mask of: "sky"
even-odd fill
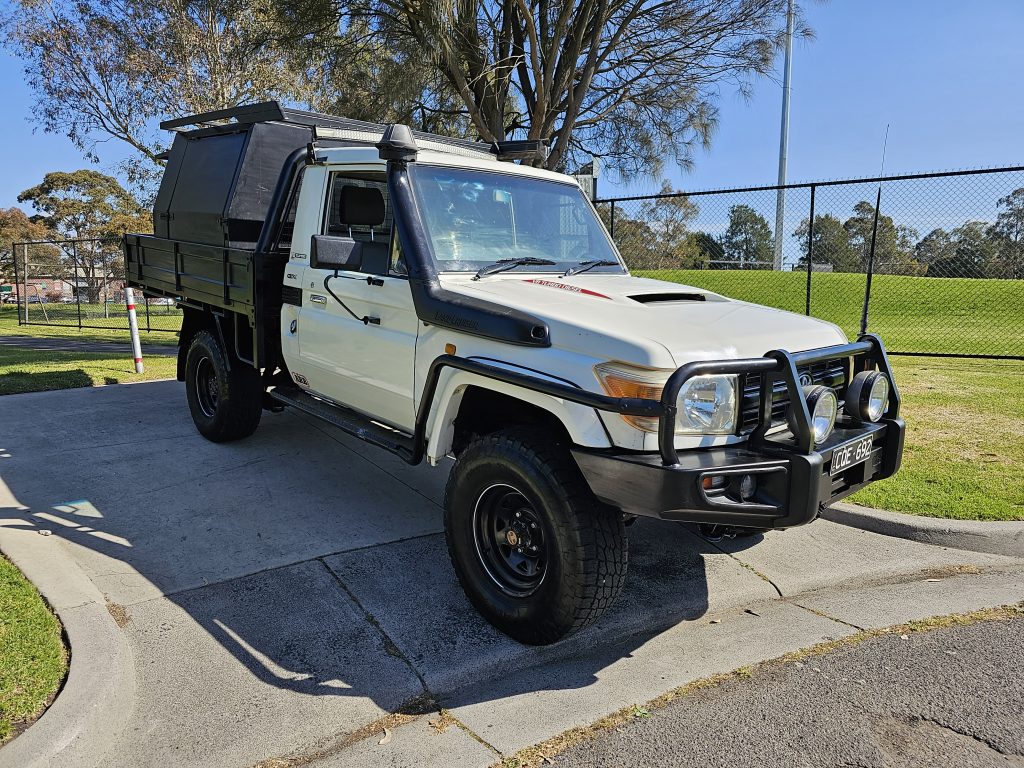
[[[794,43],[788,170],[789,182],[878,175],[887,123],[889,127],[885,172],[900,173],[1018,164],[1024,161],[1024,101],[1019,78],[1024,70],[1024,48],[1019,40],[1024,27],[1024,3],[1019,0],[976,0],[968,4],[951,0],[834,0],[826,4],[810,3],[804,12],[817,37],[811,41]],[[782,92],[782,56],[778,56],[776,80],[757,80],[752,99],[745,100],[730,86],[719,94],[720,124],[710,151],[696,150],[694,170],[688,174],[671,167],[666,174],[675,187],[686,191],[773,183],[777,180]],[[627,189],[634,193],[658,191],[658,180],[626,186],[605,183],[601,196]]]
[[[976,0],[970,4],[948,0],[833,0],[827,3],[810,2],[804,13],[817,38],[794,43],[788,177],[789,182],[878,175],[887,123],[889,127],[885,171],[896,173],[1024,164],[1024,107],[1019,80],[1024,68],[1024,48],[1019,41],[1024,25],[1024,3],[1019,0]],[[693,170],[685,173],[673,165],[664,172],[674,187],[688,191],[775,183],[778,171],[782,59],[779,55],[777,78],[756,80],[751,99],[742,98],[733,86],[724,86],[718,97],[719,125],[710,150],[696,149]],[[32,98],[17,60],[0,53],[0,78],[6,106],[0,122],[0,207],[14,205],[19,192],[40,182],[46,171],[89,167],[81,152],[64,137],[36,131],[29,120]],[[622,184],[603,178],[600,196],[657,192],[660,178]],[[128,153],[112,140],[100,148],[101,170],[108,170]]]

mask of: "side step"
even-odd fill
[[[276,387],[270,390],[268,394],[274,400],[284,405],[293,407],[330,424],[355,437],[400,456],[403,460],[410,461],[414,454],[412,437],[386,426],[376,423],[364,415],[353,410],[316,397],[293,385]]]

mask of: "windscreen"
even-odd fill
[[[525,265],[519,270],[530,272],[563,272],[586,261],[607,260],[616,265],[596,267],[593,272],[624,272],[623,267],[601,223],[580,189],[576,185],[510,174],[417,164],[411,178],[439,272],[475,271],[504,260],[531,258],[553,261],[553,265]]]

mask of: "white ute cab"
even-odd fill
[[[624,584],[627,561],[626,525],[639,515],[700,524],[709,532],[734,534],[792,527],[814,521],[823,506],[899,469],[904,436],[899,397],[882,342],[871,334],[850,342],[836,325],[724,297],[703,289],[631,276],[590,202],[573,178],[511,162],[540,150],[531,142],[473,143],[282,108],[271,102],[170,121],[163,126],[177,132],[154,209],[154,235],[127,235],[125,242],[128,281],[152,296],[175,299],[184,310],[177,367],[197,429],[213,442],[239,439],[254,433],[264,410],[299,409],[405,459],[450,468],[445,501],[445,534],[456,574],[474,606],[495,626],[523,643],[549,644],[593,622],[612,604]],[[344,495],[344,479],[322,492]]]

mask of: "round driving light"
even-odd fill
[[[819,386],[804,387],[804,392],[811,418],[811,426],[814,442],[817,444],[822,442],[832,433],[838,412],[838,402],[834,392],[829,387]]]
[[[866,414],[870,421],[875,422],[879,420],[887,409],[888,405],[889,387],[889,383],[887,379],[884,375],[879,373],[872,383],[867,403]]]
[[[886,375],[877,371],[863,371],[855,375],[847,391],[845,410],[849,415],[862,421],[877,422],[884,414],[888,408],[890,385]]]

